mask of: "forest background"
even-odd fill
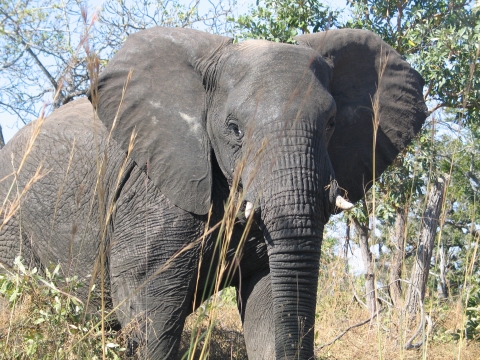
[[[97,54],[102,68],[131,33],[156,25],[190,27],[243,40],[253,38],[292,43],[294,35],[338,28],[359,28],[372,30],[399,52],[421,73],[425,80],[424,96],[429,108],[429,116],[422,131],[352,211],[332,218],[326,230],[322,251],[320,280],[317,333],[319,356],[356,357],[337,344],[344,342],[354,343],[358,353],[365,354],[365,346],[373,344],[374,358],[388,357],[389,352],[399,357],[480,358],[480,267],[479,257],[480,223],[478,201],[480,184],[480,2],[471,0],[378,0],[319,1],[315,0],[258,0],[254,2],[203,0],[186,1],[172,0],[112,0],[87,2],[75,0],[0,0],[0,123],[7,142],[22,125],[85,94],[89,87],[88,63],[93,53]],[[15,294],[10,280],[4,279],[0,291],[13,305],[18,302],[20,290]],[[35,336],[26,334],[31,354],[39,354],[42,344]],[[122,350],[121,341],[111,340],[111,355]],[[24,268],[22,272],[37,280],[38,275]],[[101,355],[109,354],[102,339]],[[25,345],[18,345],[19,354],[25,354]],[[227,292],[223,301],[235,296]],[[46,295],[59,296],[48,289]],[[5,344],[5,338],[0,336],[0,344]],[[52,271],[49,281],[54,284]],[[240,349],[235,357],[242,357]]]

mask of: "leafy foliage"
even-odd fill
[[[448,173],[451,177],[431,267],[427,303],[441,314],[457,305],[452,302],[435,301],[435,293],[440,282],[445,281],[452,299],[461,303],[464,320],[456,336],[479,341],[479,306],[480,302],[478,249],[479,227],[478,191],[480,186],[480,120],[480,69],[479,62],[480,40],[480,6],[471,0],[405,0],[348,0],[354,14],[344,23],[339,23],[339,14],[316,0],[259,0],[246,14],[233,16],[234,1],[210,3],[208,10],[201,14],[198,0],[187,5],[178,0],[160,0],[133,2],[124,0],[107,0],[99,14],[90,14],[74,0],[19,0],[15,2],[0,0],[0,110],[16,114],[25,123],[36,117],[43,103],[57,107],[85,94],[88,88],[87,59],[89,49],[100,54],[102,66],[120,46],[129,34],[156,25],[204,28],[213,33],[233,35],[239,40],[252,38],[291,43],[295,35],[339,27],[370,29],[405,56],[426,79],[425,96],[433,115],[422,132],[376,183],[364,201],[359,203],[349,216],[370,228],[371,245],[379,245],[375,260],[377,285],[382,287],[378,293],[388,301],[385,291],[395,245],[391,240],[396,221],[395,210],[406,207],[408,215],[403,258],[404,278],[408,278],[408,271],[415,260],[419,226],[429,185],[439,174]],[[82,302],[69,295],[80,285],[76,279],[62,279],[58,267],[46,271],[45,277],[26,269],[18,261],[16,272],[0,277],[0,292],[15,313],[8,326],[0,329],[0,351],[7,348],[13,358],[69,357],[68,349],[79,349],[92,358],[99,357],[105,352],[111,359],[123,354],[113,334],[104,347],[101,341],[98,317],[86,317]],[[350,318],[351,298],[347,293],[351,284],[344,278],[345,267],[339,256],[339,231],[325,237],[322,249],[318,317],[321,325],[325,324],[324,316],[333,310],[343,319],[340,327]],[[222,294],[222,301],[232,304],[236,294],[230,290]],[[358,278],[352,282],[358,290],[364,286],[364,278]],[[446,258],[443,265],[439,260],[442,255]],[[445,280],[438,274],[446,272]],[[346,223],[343,217],[337,222]]]
[[[101,335],[100,320],[97,315],[86,314],[84,304],[72,294],[83,285],[75,278],[61,278],[59,265],[45,269],[45,276],[40,275],[35,267],[32,271],[27,269],[17,257],[14,271],[0,276],[0,296],[6,300],[10,308],[11,314],[10,323],[5,322],[0,329],[0,352],[8,358],[49,358],[66,359],[75,358],[74,354],[82,353],[85,358],[96,359],[101,358],[104,352],[106,359],[120,359],[120,355],[126,350],[119,345],[115,332],[107,334],[104,350]]]
[[[353,11],[352,17],[343,24],[338,23],[337,15],[316,1],[313,6],[310,2],[296,1],[259,1],[249,13],[237,19],[238,38],[256,38],[293,43],[293,37],[299,33],[315,32],[332,26],[367,29],[374,32],[405,56],[419,71],[426,80],[425,96],[432,113],[441,108],[443,113],[435,113],[422,132],[375,184],[365,198],[347,215],[363,226],[369,228],[379,246],[377,264],[377,272],[387,272],[395,246],[391,241],[398,209],[405,208],[408,215],[403,260],[408,268],[412,263],[417,246],[419,226],[418,218],[422,216],[426,201],[425,195],[431,183],[441,174],[451,174],[451,180],[446,203],[445,222],[439,222],[443,230],[432,263],[432,271],[447,273],[447,277],[429,282],[434,294],[437,281],[450,282],[454,295],[464,290],[464,280],[470,276],[465,272],[467,267],[476,275],[478,261],[474,252],[476,237],[480,235],[475,224],[479,216],[476,202],[479,183],[476,145],[479,140],[478,136],[480,85],[479,53],[480,49],[480,7],[472,1],[460,0],[431,1],[351,0],[347,2]],[[319,20],[302,6],[308,4],[311,9],[317,7],[321,9],[323,19]],[[384,273],[376,277],[383,282],[388,281]],[[447,260],[440,264],[439,259],[442,254],[446,256]],[[387,251],[382,253],[381,249],[385,244]],[[444,223],[451,226],[443,228]]]
[[[353,0],[349,2],[355,15],[346,23],[346,27],[368,29],[376,33],[401,53],[406,55],[415,65],[426,81],[428,100],[432,101],[433,109],[444,107],[456,113],[457,121],[464,120],[468,123],[478,121],[480,90],[479,46],[480,42],[480,7],[470,0],[440,0],[405,1],[387,0],[375,1]]]
[[[465,337],[469,339],[473,339],[480,340],[480,282],[477,277],[476,281],[468,293],[467,305],[466,310],[465,333]]]
[[[255,7],[251,8],[248,14],[238,16],[238,18],[231,17],[231,21],[236,22],[235,29],[239,32],[237,36],[240,39],[263,39],[278,42],[291,43],[295,42],[293,38],[300,33],[305,33],[316,32],[330,28],[337,25],[338,12],[332,11],[320,2],[316,0],[264,0],[257,2]]]

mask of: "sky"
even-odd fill
[[[0,112],[0,126],[1,126],[5,142],[8,142],[14,135],[24,124],[20,121],[19,121],[17,117],[6,112]],[[255,0],[237,0],[238,7],[237,14],[246,13],[251,5],[255,4]],[[330,6],[333,9],[339,9],[341,10],[346,8],[346,0],[324,0],[323,3]],[[104,0],[88,0],[86,1],[91,9],[100,8]],[[188,4],[193,2],[190,0],[181,0]],[[209,4],[205,1],[202,1],[201,4]]]

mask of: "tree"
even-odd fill
[[[431,112],[441,108],[446,108],[457,114],[457,121],[478,121],[480,92],[480,72],[478,55],[480,39],[480,8],[471,0],[435,0],[407,1],[385,0],[378,1],[366,0],[348,0],[354,12],[353,18],[347,22],[346,27],[370,29],[415,63],[416,67],[425,79],[427,84],[426,99],[432,102]]]
[[[406,308],[410,315],[416,315],[419,311],[419,307],[423,305],[427,281],[430,270],[430,266],[436,233],[439,225],[441,211],[444,204],[445,191],[450,176],[446,176],[439,176],[432,186],[428,194],[426,207],[422,217],[418,244],[413,271],[412,270],[411,281],[406,298]]]
[[[0,150],[5,146],[5,142],[3,136],[3,134],[1,126],[0,127]]]
[[[473,175],[465,177],[469,170],[459,173],[462,180],[455,174],[454,160],[445,145],[455,143],[456,129],[461,126],[471,129],[479,123],[480,74],[479,62],[480,40],[480,15],[478,6],[473,6],[473,1],[459,0],[442,0],[403,1],[389,0],[374,1],[366,0],[348,0],[354,15],[343,25],[338,23],[336,15],[318,2],[265,0],[260,2],[249,13],[237,19],[238,38],[258,38],[284,42],[294,42],[293,37],[299,33],[313,32],[333,26],[368,29],[376,33],[406,57],[420,72],[426,81],[425,97],[430,105],[430,114],[442,109],[442,113],[430,118],[425,129],[414,142],[396,161],[394,165],[375,184],[364,202],[350,215],[358,234],[366,271],[366,291],[367,303],[370,310],[375,309],[372,289],[378,279],[372,269],[375,262],[369,249],[370,235],[379,230],[382,234],[375,239],[386,244],[391,250],[384,255],[389,271],[388,280],[392,302],[400,307],[403,302],[405,291],[400,282],[409,275],[406,266],[417,260],[422,248],[428,244],[431,252],[422,258],[424,268],[439,270],[438,281],[444,295],[448,276],[447,269],[451,264],[457,247],[463,248],[460,232],[473,232],[476,227],[472,221],[464,217],[458,222],[446,218],[446,224],[457,228],[454,242],[442,235],[437,246],[433,247],[438,221],[423,225],[423,233],[415,220],[422,217],[425,205],[433,195],[425,190],[435,185],[442,174],[452,174],[451,185],[466,189],[462,182],[479,180]],[[474,204],[474,199],[461,196],[462,206],[454,199],[452,206],[454,210],[449,218],[455,218],[455,213],[466,204]],[[424,277],[415,284],[419,289],[425,289],[428,279]],[[323,13],[319,20],[309,9],[316,7]],[[443,259],[439,269],[435,262],[431,265],[430,260]],[[445,199],[449,205],[452,201],[450,191]],[[429,207],[439,209],[443,200]],[[441,139],[441,134],[446,132],[449,140]],[[375,229],[373,228],[372,215],[377,219]],[[472,157],[473,169],[477,166],[475,161],[476,157]],[[424,236],[416,237],[412,235],[421,232]],[[450,157],[448,169],[445,160]]]
[[[389,0],[382,1],[350,0],[349,3],[355,12],[353,18],[346,23],[348,27],[368,28],[378,34],[400,52],[406,55],[417,67],[426,80],[427,86],[425,95],[431,106],[430,112],[443,108],[451,114],[448,118],[467,125],[478,120],[478,107],[479,89],[478,76],[480,72],[478,65],[479,23],[479,9],[471,6],[473,1],[405,1],[401,2]],[[391,170],[405,179],[414,177],[410,168]],[[407,193],[403,181],[395,181],[390,184],[401,184],[395,194]],[[399,201],[397,194],[391,199],[391,203],[401,205],[405,201]],[[418,195],[422,195],[424,186],[413,187]],[[420,145],[424,146],[429,144],[425,132]],[[402,163],[397,161],[396,165],[402,167]],[[384,179],[393,175],[386,173]],[[436,156],[432,152],[430,156]],[[403,221],[399,215],[399,221]],[[430,170],[436,168],[431,166]]]
[[[366,306],[372,316],[376,313],[377,309],[376,283],[374,259],[373,259],[371,251],[369,247],[370,228],[369,217],[365,217],[361,223],[357,216],[352,216],[352,220],[355,225],[355,229],[358,236],[358,240],[361,251],[362,258],[365,271],[365,288]],[[362,199],[364,209],[366,206],[365,199]]]
[[[145,28],[158,25],[169,26],[192,27],[196,26],[215,32],[226,33],[231,25],[226,20],[234,5],[230,1],[219,3],[209,2],[205,13],[200,13],[200,3],[207,0],[196,0],[187,5],[181,5],[179,0],[145,0],[137,2],[121,0],[107,0],[100,14],[91,11],[76,0],[20,0],[16,1],[0,0],[0,110],[15,114],[24,124],[36,118],[45,104],[54,109],[78,97],[85,96],[89,88],[88,57],[94,52],[99,56],[101,67],[118,50],[128,35]]]
[[[51,103],[54,108],[68,102],[77,96],[84,95],[88,88],[88,79],[84,52],[81,46],[81,41],[86,29],[86,12],[73,0],[69,0],[59,3],[49,0],[20,0],[16,2],[0,0],[0,56],[1,60],[0,69],[0,105],[1,109],[17,115],[19,119],[25,123],[38,116],[40,106],[44,103]]]
[[[207,2],[203,0],[193,0],[187,5],[182,4],[180,0],[159,0],[134,2],[125,0],[109,0],[104,3],[100,16],[100,24],[98,31],[103,42],[108,43],[113,53],[117,51],[129,35],[143,29],[155,26],[200,28],[211,33],[226,35],[232,32],[233,25],[229,19],[235,7],[235,1],[231,0],[214,2],[209,0],[205,11],[200,13],[200,5]]]
[[[408,211],[408,207],[404,205],[395,208],[395,221],[394,234],[392,238],[392,254],[390,267],[389,288],[390,297],[395,306],[400,306],[402,299],[402,285],[400,280],[402,277],[403,269],[402,269],[405,250],[406,238],[405,240]]]
[[[251,8],[249,13],[245,15],[241,15],[237,18],[232,17],[231,21],[236,23],[235,27],[238,39],[263,39],[277,42],[294,43],[294,35],[316,32],[330,28],[337,25],[338,12],[330,10],[327,6],[316,0],[264,0],[262,1],[257,1],[257,5]]]

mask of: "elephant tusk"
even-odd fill
[[[336,198],[336,206],[341,209],[344,210],[348,210],[352,209],[354,205],[346,200],[342,197],[339,194]]]
[[[253,203],[247,201],[245,208],[245,218],[247,218],[248,219],[252,211],[253,207]]]

